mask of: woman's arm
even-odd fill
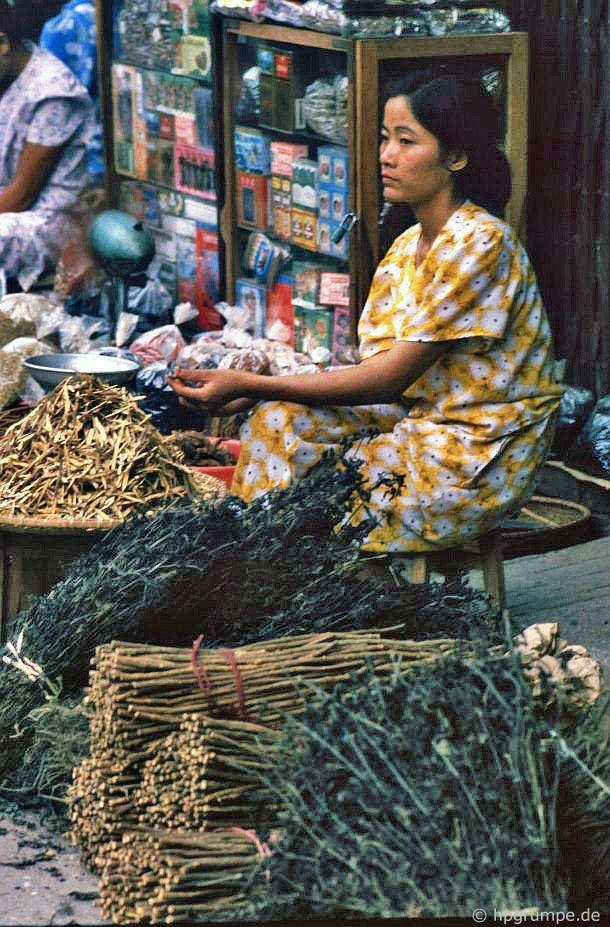
[[[272,377],[235,370],[203,370],[189,371],[178,368],[169,380],[171,386],[179,396],[212,411],[229,414],[229,402],[232,408],[235,400],[273,400],[290,401],[312,406],[345,405],[362,405],[398,401],[406,388],[448,349],[444,342],[402,342],[360,364],[351,367],[320,373]],[[198,386],[189,386],[183,381],[196,381]]]
[[[0,194],[0,213],[13,212],[22,212],[30,208],[36,200],[45,185],[57,162],[62,150],[62,146],[56,146],[52,147],[26,142],[13,179]]]

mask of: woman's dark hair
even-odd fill
[[[383,103],[395,96],[406,96],[415,117],[422,126],[436,137],[440,146],[441,156],[445,157],[452,152],[467,155],[467,165],[454,174],[456,191],[462,196],[498,215],[502,215],[511,193],[510,167],[504,153],[498,148],[499,120],[497,108],[494,101],[477,76],[439,71],[433,68],[409,73],[391,82],[385,89]]]
[[[0,0],[0,33],[6,34],[12,44],[27,40],[37,41],[42,27],[46,20],[56,15],[63,6],[63,0],[21,0],[15,0],[12,5],[5,0]]]

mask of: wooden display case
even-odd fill
[[[240,226],[238,207],[238,172],[235,165],[234,139],[237,122],[235,111],[244,69],[255,61],[257,47],[293,56],[295,62],[300,61],[306,80],[314,80],[318,63],[322,72],[336,70],[347,76],[347,136],[343,143],[350,160],[346,210],[357,217],[349,235],[349,255],[344,264],[350,276],[350,301],[353,329],[364,302],[380,252],[379,221],[381,206],[378,160],[378,145],[380,125],[380,94],[386,81],[406,68],[414,68],[428,62],[453,61],[477,71],[496,74],[504,128],[503,145],[512,167],[513,189],[505,217],[519,232],[523,232],[526,183],[528,73],[528,41],[526,33],[478,34],[391,39],[351,39],[293,27],[225,19],[222,25],[222,138],[224,192],[221,223],[221,237],[224,244],[227,300],[234,301],[236,280],[244,273],[244,230]],[[288,129],[271,129],[272,137],[307,144],[311,155],[317,144],[332,144],[336,140],[299,128]]]

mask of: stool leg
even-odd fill
[[[506,609],[506,594],[502,550],[502,541],[500,531],[494,531],[484,536],[480,541],[480,553],[485,589],[498,610],[502,612]]]
[[[411,582],[414,584],[422,584],[428,582],[429,576],[429,564],[427,555],[423,553],[421,554],[417,554],[412,557],[411,572]]]

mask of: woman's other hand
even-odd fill
[[[182,368],[176,368],[167,378],[169,384],[180,398],[180,403],[195,409],[203,409],[219,416],[231,415],[248,410],[255,404],[256,400],[244,397],[241,382],[242,378],[240,371],[230,370],[190,370]]]

